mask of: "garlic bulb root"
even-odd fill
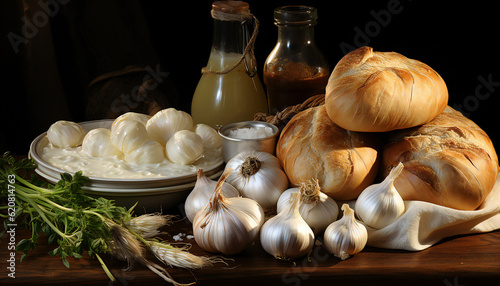
[[[195,240],[200,247],[206,251],[216,253],[221,253],[230,255],[238,253],[242,251],[246,248],[255,240],[264,221],[264,212],[261,206],[253,200],[247,198],[239,197],[225,198],[222,192],[222,186],[232,170],[228,168],[221,176],[211,197],[209,202],[206,207],[197,213],[193,222],[193,233]]]
[[[351,209],[348,204],[343,204],[341,208],[343,212],[343,217],[339,220],[334,222],[327,227],[324,234],[324,244],[327,250],[342,260],[344,260],[357,253],[361,252],[367,243],[368,235],[366,227],[355,219],[354,210]]]
[[[307,255],[311,251],[314,244],[314,233],[306,222],[301,216],[298,209],[300,198],[300,193],[293,193],[291,196],[291,204],[275,216],[265,222],[262,228],[260,238],[263,249],[274,257],[278,259],[290,260]]]
[[[404,164],[400,162],[397,166],[392,169],[389,174],[381,183],[372,185],[363,190],[356,202],[355,208],[359,218],[367,225],[373,228],[378,229],[384,228],[392,223],[400,217],[404,213],[405,209],[404,201],[394,185],[394,180],[400,175],[404,168]]]

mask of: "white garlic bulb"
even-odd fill
[[[185,209],[186,215],[189,221],[193,222],[195,215],[208,204],[210,198],[214,192],[217,182],[206,177],[202,169],[199,169],[197,175],[197,180],[195,186],[186,199],[184,207]],[[228,183],[226,181],[222,186],[222,193],[225,198],[237,197],[239,194],[238,190]]]
[[[339,220],[334,222],[327,227],[324,234],[324,244],[328,251],[342,260],[344,260],[357,253],[363,250],[367,242],[368,236],[366,227],[355,219],[354,210],[351,209],[348,204],[343,204],[341,209],[343,210],[343,217]]]
[[[203,154],[204,148],[202,138],[197,134],[191,131],[187,130],[182,130],[177,132],[170,138],[166,144],[166,154],[169,160],[173,162],[173,163],[187,165],[195,161],[200,158]]]
[[[260,240],[264,250],[278,259],[291,260],[308,254],[311,250],[314,244],[314,233],[299,213],[298,207],[300,199],[299,193],[292,193],[291,196],[292,203],[275,216],[265,222],[261,229]]]
[[[97,128],[89,131],[85,136],[82,143],[82,151],[93,157],[103,157],[114,156],[122,154],[122,153],[117,147],[113,145],[110,138],[111,132],[109,129],[101,128]]]
[[[357,200],[356,199],[355,209],[358,216],[366,225],[376,229],[380,229],[385,227],[392,223],[404,213],[405,209],[404,201],[399,193],[394,186],[394,181],[401,173],[404,168],[404,164],[400,162],[397,166],[392,169],[387,177],[381,183],[368,186],[359,196]]]
[[[118,122],[111,131],[110,139],[113,144],[120,150],[125,154],[130,152],[142,145],[149,138],[146,130],[144,125],[138,121],[134,120],[123,120]]]
[[[158,112],[149,119],[146,124],[146,129],[148,133],[151,138],[157,141],[164,146],[167,142],[177,131],[184,130],[191,130],[193,127],[193,121],[191,115],[183,111],[177,110],[174,108],[168,108]]]
[[[277,158],[270,154],[265,152],[245,151],[235,156],[227,163],[226,168],[234,170],[228,178],[227,181],[237,189],[242,196],[250,198],[256,201],[265,209],[271,208],[275,206],[280,196],[288,187],[288,179],[283,171]]]
[[[316,235],[321,233],[333,222],[337,219],[339,210],[336,202],[331,198],[322,192],[317,179],[314,179],[302,184],[300,188],[292,188],[285,191],[280,197],[277,204],[277,212],[279,213],[291,204],[291,195],[298,192],[300,195],[299,208],[299,212],[304,220],[306,221]]]
[[[195,240],[200,247],[206,251],[214,253],[221,253],[230,255],[239,253],[249,246],[255,239],[264,221],[264,213],[262,207],[256,202],[250,199],[241,197],[225,198],[222,193],[222,186],[230,171],[228,169],[221,177],[218,182],[215,190],[207,206],[196,214],[193,223],[193,233]]]
[[[115,125],[124,120],[134,120],[139,122],[143,124],[144,125],[146,125],[147,121],[152,117],[149,115],[140,113],[132,112],[128,112],[123,114],[118,117],[113,121],[111,129],[113,129]]]
[[[61,120],[56,122],[51,125],[47,132],[47,137],[49,141],[53,146],[62,148],[65,147],[74,147],[79,146],[82,142],[85,135],[84,129],[78,124],[74,122]]]
[[[195,131],[202,139],[204,144],[205,148],[209,148],[214,149],[223,147],[222,146],[222,140],[220,136],[215,129],[210,126],[206,124],[197,124]]]
[[[132,162],[138,164],[155,164],[160,163],[165,160],[164,151],[163,147],[158,142],[151,139],[146,139],[142,144],[135,148],[131,151],[125,154],[125,161]]]

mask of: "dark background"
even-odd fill
[[[260,20],[261,25],[255,48],[261,80],[263,62],[276,43],[277,29],[273,24],[273,9],[279,6],[293,4],[304,4],[317,7],[319,16],[315,32],[317,44],[326,56],[332,70],[345,51],[340,46],[347,45],[354,47],[369,45],[377,51],[394,51],[427,64],[437,71],[447,83],[450,97],[449,105],[461,108],[464,113],[487,132],[497,147],[500,143],[497,124],[497,98],[500,93],[500,75],[498,51],[499,22],[498,10],[494,2],[469,1],[445,5],[434,1],[290,1],[250,1],[251,12]],[[82,97],[92,76],[82,76],[82,71],[74,67],[80,56],[75,46],[85,50],[91,50],[84,42],[68,36],[71,32],[68,17],[76,17],[76,22],[81,21],[103,23],[107,17],[116,17],[117,10],[109,8],[114,1],[61,1],[74,11],[83,11],[89,2],[93,7],[103,7],[86,14],[87,19],[81,19],[81,15],[61,11],[50,18],[49,30],[52,34],[52,39],[41,32],[33,40],[44,46],[54,46],[54,58],[43,56],[44,50],[39,48],[42,60],[34,62],[27,60],[21,43],[21,52],[16,54],[13,50],[7,36],[11,31],[20,34],[23,16],[19,1],[4,2],[0,14],[2,18],[0,63],[2,86],[0,152],[10,150],[18,154],[27,154],[30,143],[37,135],[47,130],[51,123],[60,119],[79,121],[85,120]],[[109,45],[109,57],[114,57],[123,50],[135,48],[152,56],[147,59],[131,56],[121,57],[133,63],[143,61],[153,67],[159,64],[175,86],[178,97],[174,107],[188,111],[192,95],[200,76],[200,70],[207,62],[211,44],[212,30],[211,1],[126,1],[116,3],[129,3],[134,13],[131,21],[126,14],[123,22],[108,23],[97,29],[109,29],[116,35],[141,27],[132,40],[132,45],[114,42]],[[27,85],[26,72],[33,71],[43,88]],[[44,65],[50,66],[50,62],[55,62],[55,72],[44,72]],[[385,23],[378,23],[375,15],[383,15]],[[367,36],[359,35],[361,30]]]

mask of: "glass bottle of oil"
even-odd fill
[[[215,128],[228,123],[240,121],[252,120],[255,113],[268,112],[267,101],[264,89],[258,76],[256,64],[253,54],[253,44],[250,39],[249,24],[255,24],[256,19],[250,14],[248,3],[240,1],[217,1],[212,4],[212,16],[214,20],[214,30],[212,46],[207,66],[204,70],[193,96],[191,107],[191,114],[195,123],[205,123]],[[250,50],[246,49],[250,42]],[[248,50],[246,54],[244,49]]]

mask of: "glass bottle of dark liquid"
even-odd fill
[[[276,46],[267,58],[264,68],[263,78],[267,91],[269,109],[272,114],[282,111],[285,107],[295,105],[303,102],[308,98],[315,95],[325,93],[325,88],[330,74],[328,63],[324,56],[315,44],[314,35],[314,27],[317,21],[317,8],[306,6],[285,6],[274,9],[274,19],[278,29],[278,38]]]

